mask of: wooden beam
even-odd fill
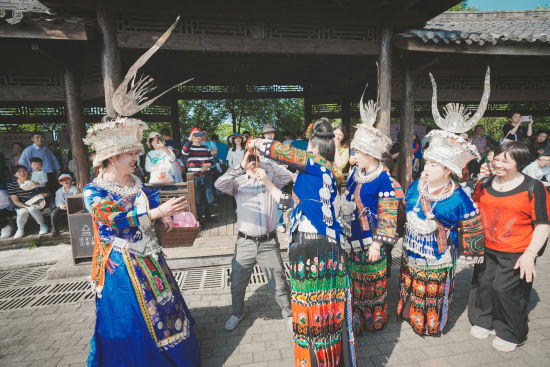
[[[403,98],[401,106],[400,131],[399,171],[399,182],[402,186],[402,187],[405,192],[412,181],[412,149],[414,129],[414,73],[410,62],[406,62],[404,66],[403,79]]]
[[[83,114],[82,99],[75,64],[68,60],[64,69],[64,85],[65,93],[66,115],[68,121],[68,125],[72,155],[75,162],[75,171],[77,188],[80,190],[89,182],[89,163],[87,147],[84,145],[82,140],[85,136],[85,126]]]
[[[182,140],[181,132],[181,128],[179,112],[179,105],[178,100],[179,99],[175,98],[170,105],[171,111],[171,125],[172,135],[173,139],[179,142],[183,141]]]
[[[341,113],[342,125],[344,126],[345,132],[345,136],[348,137],[349,142],[350,132],[351,112],[349,99],[348,101],[345,95],[344,97],[341,104]]]
[[[120,54],[117,41],[116,28],[116,18],[109,8],[105,0],[100,2],[100,6],[97,11],[97,19],[101,42],[101,54],[102,68],[106,110],[108,116],[115,117],[118,115],[113,107],[111,98],[114,92],[122,80],[120,58]]]
[[[248,54],[253,53],[284,54],[311,54],[334,55],[378,55],[379,49],[378,43],[374,41],[335,40],[302,39],[280,38],[255,38],[239,36],[194,35],[187,34],[173,34],[166,43],[166,47],[172,50],[197,51],[220,52],[236,52]],[[149,48],[159,37],[159,32],[118,32],[118,43],[121,48]]]
[[[11,25],[5,22],[0,22],[0,38],[19,38],[42,39],[71,40],[88,40],[85,24],[83,23],[52,22],[40,21],[31,21],[29,22],[22,22],[15,25]]]
[[[312,111],[311,92],[311,88],[309,84],[304,84],[303,88],[304,92],[304,118],[305,122],[304,131],[309,125],[309,124],[313,122],[312,119]]]
[[[385,27],[381,29],[380,42],[380,51],[378,61],[378,102],[379,106],[378,119],[378,127],[385,135],[390,136],[391,108],[391,90],[392,68],[392,48],[391,43],[392,31],[391,27]]]
[[[550,56],[550,45],[546,44],[531,43],[527,44],[503,45],[502,44],[481,46],[461,44],[462,45],[450,44],[444,44],[424,43],[423,41],[414,39],[396,39],[393,44],[398,48],[408,51],[428,52],[437,53],[479,54],[482,55],[501,55],[524,56]]]

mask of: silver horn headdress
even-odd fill
[[[351,149],[365,153],[374,157],[379,160],[382,159],[382,154],[387,151],[387,147],[392,143],[391,139],[385,135],[378,129],[373,126],[376,121],[377,112],[379,108],[376,102],[370,100],[366,103],[362,102],[366,91],[366,86],[359,103],[359,107],[362,123],[355,126],[357,130],[351,143]]]
[[[143,133],[148,128],[147,124],[138,119],[129,117],[143,110],[169,91],[192,80],[192,78],[171,87],[154,98],[150,98],[146,95],[156,89],[153,78],[149,76],[142,76],[136,81],[138,71],[166,42],[179,21],[179,16],[171,26],[157,41],[152,47],[148,50],[131,66],[122,82],[113,93],[112,99],[113,107],[119,116],[108,121],[96,124],[88,129],[84,143],[91,146],[96,153],[93,163],[94,167],[100,166],[104,160],[119,154],[130,152],[143,152],[144,148],[141,142]]]
[[[458,135],[467,132],[479,122],[487,107],[490,94],[490,68],[488,65],[485,77],[483,95],[477,111],[472,118],[469,118],[470,114],[462,104],[454,103],[447,104],[444,109],[444,118],[440,114],[437,105],[437,86],[433,76],[430,72],[429,74],[433,88],[432,103],[432,114],[437,125],[442,130],[433,130],[428,135],[429,141],[429,145],[424,154],[424,158],[433,160],[442,164],[448,168],[454,173],[461,177],[463,168],[470,160],[475,159],[480,160],[480,156],[475,146],[466,139]]]

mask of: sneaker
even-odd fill
[[[490,335],[495,335],[495,331],[493,330],[489,330],[476,325],[473,325],[470,330],[470,334],[474,337],[478,339],[485,339]]]
[[[40,229],[38,234],[41,235],[47,234],[48,232],[48,226],[44,224],[45,225],[40,225]]]
[[[281,233],[285,233],[286,231],[286,227],[285,229],[284,225],[280,225],[277,227],[277,231]]]
[[[24,235],[24,231],[18,229],[15,234],[13,238],[14,239],[19,239],[23,237]]]
[[[492,344],[492,346],[497,350],[503,352],[513,352],[516,348],[517,344],[503,340],[497,336],[493,339]]]
[[[11,237],[11,236],[13,232],[13,228],[11,225],[7,225],[1,230],[0,234],[0,238],[2,239]]]
[[[244,318],[244,314],[239,317],[233,315],[229,318],[225,324],[224,329],[227,331],[231,331],[235,329],[243,318]]]

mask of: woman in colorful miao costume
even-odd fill
[[[433,88],[432,113],[436,123],[442,130],[433,130],[428,135],[430,144],[424,155],[426,162],[420,179],[410,184],[406,196],[406,228],[403,240],[404,253],[400,279],[400,294],[397,310],[398,314],[410,323],[416,333],[420,335],[439,335],[447,324],[453,292],[456,262],[475,263],[483,260],[484,241],[482,224],[477,206],[455,181],[451,177],[452,173],[460,178],[463,167],[474,158],[480,159],[476,147],[457,134],[467,131],[475,125],[483,115],[489,98],[490,84],[488,68],[486,76],[484,93],[478,110],[470,120],[465,121],[468,116],[461,105],[447,104],[445,118],[441,117],[437,108],[437,87],[430,73]]]
[[[128,81],[132,79],[131,74],[147,60],[142,57],[134,65],[113,97],[114,107],[120,117],[108,118],[90,128],[84,142],[95,150],[93,166],[98,176],[82,189],[85,204],[93,219],[94,245],[91,281],[96,296],[96,322],[87,366],[146,366],[200,366],[198,343],[192,329],[194,322],[164,257],[155,232],[154,220],[161,220],[168,231],[173,227],[171,217],[185,209],[184,197],[174,198],[159,206],[159,192],[147,189],[137,177],[133,175],[139,153],[143,153],[142,134],[147,125],[141,121],[126,116],[144,107],[134,97],[144,93],[139,84],[127,91]],[[164,42],[167,37],[166,33],[159,41]],[[152,56],[149,50],[144,56]]]
[[[393,246],[396,239],[398,199],[403,199],[403,193],[400,187],[396,187],[389,173],[380,160],[391,143],[391,139],[373,126],[378,108],[375,102],[370,101],[365,105],[361,97],[360,110],[363,123],[358,125],[351,147],[355,153],[357,164],[350,174],[339,215],[343,232],[351,248],[348,254],[348,263],[353,299],[353,322],[355,335],[361,335],[366,330],[372,331],[382,329],[387,320],[387,275],[387,266],[386,245]]]
[[[293,207],[290,228],[291,240],[289,255],[291,270],[291,296],[295,351],[295,365],[300,367],[319,366],[340,366],[343,361],[342,330],[345,314],[346,291],[349,292],[345,261],[345,254],[339,243],[341,239],[341,228],[335,217],[334,204],[338,192],[337,183],[341,181],[341,176],[337,174],[331,162],[334,158],[335,148],[333,129],[329,121],[323,118],[310,125],[307,136],[309,140],[308,152],[289,146],[284,146],[278,141],[259,139],[249,141],[247,146],[258,154],[285,164],[299,171],[293,190],[292,197],[272,187],[268,187],[280,205]]]

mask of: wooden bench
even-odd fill
[[[191,212],[196,218],[197,216],[196,201],[195,197],[195,193],[194,174],[188,172],[187,177],[187,181],[179,183],[161,184],[145,184],[149,188],[155,188],[159,190],[159,194],[160,204],[161,204],[169,200],[170,198],[175,197],[185,196],[187,203],[187,210]],[[170,189],[162,189],[165,188],[174,188],[175,186],[176,190]]]

